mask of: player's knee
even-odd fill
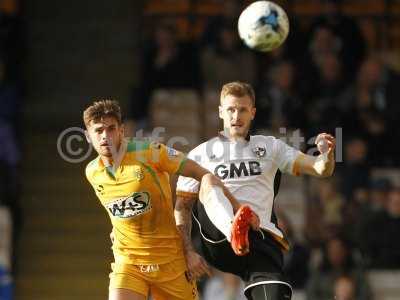
[[[217,178],[212,174],[208,173],[209,174],[205,174],[202,178],[200,189],[199,197],[202,202],[207,201],[207,200],[210,196],[210,194],[214,188],[219,187],[220,185]]]
[[[216,186],[220,186],[221,184],[218,178],[214,175],[210,173],[206,173],[202,178],[202,182],[201,182],[205,187]]]
[[[282,281],[264,281],[262,282],[258,282],[250,285],[245,288],[245,294],[248,299],[255,300],[290,300],[292,296],[292,290],[291,286],[287,283]]]

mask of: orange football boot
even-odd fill
[[[258,221],[258,219],[249,206],[243,204],[236,213],[234,217],[232,225],[231,238],[231,246],[235,254],[239,256],[243,256],[249,253],[249,247],[248,232],[250,228],[251,224]]]

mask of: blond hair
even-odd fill
[[[253,106],[255,106],[255,94],[254,90],[250,84],[238,81],[233,81],[235,82],[231,82],[224,85],[223,86],[221,90],[220,101],[222,104],[222,99],[226,97],[227,95],[231,95],[237,97],[241,97],[248,96],[251,100]]]
[[[101,100],[95,101],[88,107],[87,107],[83,113],[83,119],[86,127],[89,127],[91,121],[97,122],[101,120],[106,117],[114,117],[120,125],[122,122],[121,110],[118,101],[112,100],[104,99],[106,100]]]

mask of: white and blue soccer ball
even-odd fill
[[[286,12],[278,5],[269,1],[257,1],[252,3],[243,10],[238,21],[238,26],[239,36],[247,46],[253,49],[265,52],[274,50],[282,44],[288,36],[289,30],[289,21]]]

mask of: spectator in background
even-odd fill
[[[334,299],[337,300],[357,300],[356,295],[356,286],[355,282],[353,278],[345,275],[341,276],[340,276],[335,280],[334,285]]]
[[[400,230],[400,188],[396,187],[390,190],[384,211],[376,212],[365,225],[361,231],[360,240],[363,253],[370,267],[376,269],[400,269],[400,240],[398,237]]]
[[[311,79],[310,84],[313,84],[307,94],[308,101],[306,110],[308,123],[308,128],[307,133],[312,136],[321,131],[322,129],[329,132],[334,132],[335,128],[340,126],[341,114],[340,106],[343,95],[346,88],[346,82],[343,75],[342,64],[337,55],[338,54],[328,51],[324,53],[319,53],[314,62],[315,65],[316,77]]]
[[[308,49],[304,52],[303,63],[300,67],[303,72],[303,75],[301,79],[301,91],[304,96],[308,98],[314,96],[315,90],[315,82],[319,82],[319,70],[325,58],[329,55],[333,55],[340,59],[339,54],[341,47],[341,45],[338,39],[330,28],[324,25],[322,25],[313,29],[308,45]]]
[[[368,164],[367,156],[368,152],[367,144],[364,139],[357,137],[350,137],[345,144],[344,155],[344,163],[339,165],[337,171],[341,178],[340,185],[340,190],[343,194],[347,202],[349,201],[354,197],[354,193],[358,190],[363,189],[367,189],[370,183],[370,168]]]
[[[15,249],[15,245],[18,235],[20,227],[20,221],[19,192],[19,172],[20,150],[17,132],[17,128],[19,121],[21,105],[21,97],[18,89],[16,85],[8,80],[6,70],[4,65],[0,60],[0,139],[1,143],[0,152],[0,204],[9,208],[11,213],[13,226],[13,249]],[[13,260],[15,264],[15,256]]]
[[[7,77],[15,81],[21,81],[23,76],[22,75],[22,61],[24,57],[24,41],[22,33],[22,23],[21,19],[17,13],[13,11],[0,11],[0,55],[7,70]]]
[[[8,73],[4,64],[1,60],[0,63],[0,103],[1,107],[0,114],[0,137],[1,142],[0,153],[0,163],[4,165],[4,167],[0,169],[5,172],[12,182],[15,182],[10,178],[16,178],[17,168],[20,156],[20,153],[18,139],[18,127],[20,115],[21,103],[21,97],[20,92],[16,84],[8,79]],[[11,182],[6,186],[16,192],[16,187]],[[9,202],[11,198],[5,200]]]
[[[347,228],[348,235],[358,247],[364,246],[359,242],[365,239],[361,236],[365,233],[363,230],[367,225],[375,216],[379,212],[381,212],[385,209],[387,201],[388,193],[392,186],[391,182],[385,178],[373,179],[369,188],[359,188],[354,191],[352,199],[346,202],[344,213],[344,227]]]
[[[304,121],[301,101],[296,92],[294,83],[295,81],[295,70],[294,66],[290,61],[282,60],[283,61],[278,61],[271,66],[263,77],[263,81],[260,81],[257,90],[257,114],[253,125],[258,129],[270,128],[275,131],[282,127],[299,128],[303,128]]]
[[[0,57],[0,93],[2,108],[0,111],[0,117],[5,120],[6,120],[15,126],[18,123],[20,110],[21,101],[21,97],[18,86],[15,81],[10,79],[9,73],[6,65]]]
[[[318,191],[318,197],[317,202],[321,203],[322,209],[321,213],[322,219],[322,223],[327,225],[329,227],[339,227],[342,223],[342,217],[341,213],[342,211],[343,201],[342,196],[338,193],[336,185],[334,180],[327,180],[319,182]]]
[[[228,23],[226,24],[221,24],[220,28],[216,29],[216,38],[215,43],[211,44],[203,50],[201,57],[201,66],[205,89],[217,90],[225,83],[237,80],[254,83],[255,65],[254,57],[252,52],[242,46],[237,32],[235,24]]]
[[[336,180],[328,180],[324,181],[318,182],[316,197],[310,201],[309,201],[307,209],[307,219],[306,234],[309,241],[312,245],[319,246],[320,243],[327,240],[332,234],[336,234],[339,230],[342,224],[342,211],[344,202],[340,193],[337,192]]]
[[[287,14],[290,21],[290,31],[285,42],[281,46],[274,50],[271,54],[280,60],[289,60],[293,62],[296,66],[302,59],[307,46],[307,36],[304,31],[302,27],[298,17],[293,10],[293,5],[290,5],[288,1],[281,1],[277,0],[273,2],[276,2],[283,8]],[[265,55],[265,53],[262,54]]]
[[[354,280],[355,290],[355,300],[367,300],[371,299],[371,292],[366,278],[360,266],[355,260],[348,242],[344,238],[337,236],[328,240],[325,246],[322,263],[313,272],[308,283],[306,292],[308,300],[328,300],[335,299],[334,294],[335,283],[337,279],[342,276],[346,276],[350,277]]]
[[[384,210],[386,206],[389,191],[393,188],[393,186],[390,180],[386,178],[376,178],[371,182],[370,191],[370,201],[371,210],[376,212]]]
[[[342,2],[341,0],[321,0],[322,4],[322,13],[314,22],[311,26],[310,31],[312,37],[320,28],[327,28],[333,34],[334,42],[333,46],[344,66],[344,71],[343,75],[345,75],[347,80],[354,78],[360,64],[363,60],[366,52],[366,42],[358,26],[353,19],[344,15],[341,8]],[[330,46],[330,44],[326,44],[326,48]],[[311,42],[311,47],[315,46]]]
[[[150,99],[154,90],[159,89],[199,89],[201,84],[197,49],[192,45],[178,41],[176,28],[171,23],[162,22],[156,22],[157,26],[154,31],[151,41],[146,44],[142,56],[142,64],[140,74],[140,84],[134,89],[131,106],[130,118],[134,120],[138,123],[146,124]],[[146,127],[142,125],[138,127]]]
[[[290,244],[290,250],[284,253],[284,272],[285,276],[294,289],[303,289],[308,279],[309,273],[309,265],[310,253],[308,249],[297,240],[294,234],[291,222],[286,215],[281,211],[277,211],[278,221],[278,226],[284,233],[288,240]]]
[[[351,90],[347,96],[347,106],[346,113],[343,118],[343,122],[344,126],[350,134],[355,134],[362,135],[367,139],[369,152],[368,160],[372,166],[400,166],[400,160],[395,150],[396,141],[400,136],[400,132],[389,133],[389,128],[395,128],[397,124],[397,118],[400,112],[400,105],[398,100],[400,96],[400,87],[398,83],[400,80],[399,74],[384,65],[377,56],[371,56],[363,62],[358,75],[356,86]],[[382,143],[388,147],[381,148]]]
[[[296,68],[304,60],[304,56],[307,46],[307,37],[300,22],[298,17],[293,10],[293,5],[291,5],[289,1],[279,0],[275,0],[274,2],[282,7],[288,16],[290,23],[290,28],[288,36],[282,45],[272,51],[266,52],[261,52],[255,51],[257,58],[257,78],[263,77],[270,66],[281,61],[291,61]],[[266,80],[262,79],[261,82],[256,83],[256,88]]]
[[[7,269],[6,271],[0,263],[0,299],[3,300],[11,300],[13,299],[13,295],[14,285],[12,279]]]
[[[208,23],[206,24],[201,40],[201,46],[205,48],[209,47],[213,47],[219,43],[220,35],[220,30],[228,24],[232,24],[232,29],[237,27],[233,25],[236,23],[241,12],[241,6],[240,1],[236,0],[223,0],[222,3],[221,13],[209,19]]]

